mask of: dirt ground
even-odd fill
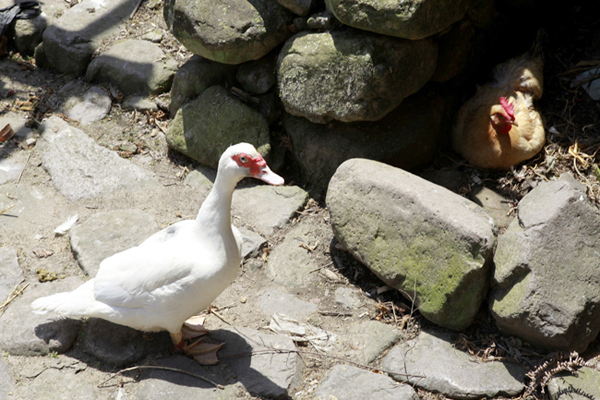
[[[197,165],[193,160],[168,150],[163,135],[170,119],[167,109],[169,94],[156,97],[162,109],[153,113],[125,112],[115,100],[109,116],[85,131],[100,144],[122,152],[122,156],[154,172],[163,186],[139,196],[118,193],[73,204],[55,192],[48,174],[42,169],[39,152],[14,138],[4,146],[2,156],[27,166],[17,182],[6,186],[9,191],[0,194],[0,212],[20,196],[24,187],[34,187],[46,196],[48,210],[35,221],[2,221],[0,245],[19,249],[19,260],[28,281],[38,280],[38,270],[45,269],[60,276],[83,275],[71,252],[68,237],[52,237],[53,229],[75,213],[83,220],[98,212],[127,207],[146,211],[154,215],[161,227],[179,219],[194,218],[204,194],[182,183],[185,175]],[[458,157],[450,151],[442,149],[436,161],[426,168],[459,170],[469,177],[476,173],[486,186],[502,192],[515,203],[538,181],[550,179],[567,170],[588,187],[588,195],[596,205],[600,205],[600,153],[600,103],[591,99],[581,86],[571,87],[571,79],[580,72],[600,64],[600,5],[586,8],[571,4],[562,13],[550,14],[544,27],[548,35],[544,48],[546,58],[544,95],[539,104],[546,119],[547,143],[542,153],[513,171],[506,173],[478,171],[457,161]],[[334,289],[341,286],[357,287],[366,294],[359,314],[332,319],[325,315],[310,322],[333,331],[350,333],[361,319],[374,319],[399,326],[409,337],[429,323],[413,310],[409,301],[395,291],[386,291],[381,282],[347,253],[337,248],[324,205],[312,200],[291,225],[309,223],[317,241],[305,244],[311,248],[311,257],[320,268],[315,272],[317,284],[309,289],[292,293],[305,300],[319,298],[321,309],[335,313]],[[80,95],[89,84],[37,68],[31,59],[13,53],[0,60],[0,73],[4,85],[0,86],[0,113],[16,112],[29,118],[33,128],[48,114],[64,114],[64,86],[71,95]],[[533,369],[550,359],[550,366],[531,376],[527,382],[536,396],[543,397],[539,391],[543,373],[566,355],[542,352],[500,334],[484,304],[477,320],[462,336],[457,346],[480,356],[515,360]],[[269,324],[265,319],[255,319],[249,310],[257,304],[252,300],[241,303],[240,299],[257,286],[262,273],[260,257],[246,262],[238,279],[215,304],[222,315],[237,325],[259,328]],[[161,6],[154,8],[144,1],[129,25],[121,31],[119,37],[139,37],[156,28],[165,32],[164,49],[181,64],[191,56],[165,29]],[[323,371],[336,361],[327,358],[306,356],[305,385],[321,381]],[[587,360],[595,360],[600,352],[600,344],[597,339],[582,356]],[[15,231],[16,224],[23,224],[19,231],[35,230],[44,233],[42,239],[25,234],[4,234]],[[269,239],[271,248],[284,240],[286,230]],[[352,342],[337,350],[342,354],[353,355]],[[284,177],[302,183],[293,171],[284,171]],[[461,193],[467,195],[476,182],[467,181]],[[419,396],[424,399],[443,398],[420,390]],[[209,328],[224,326],[218,318],[211,318]],[[37,257],[34,250],[54,253],[51,257]],[[115,89],[103,84],[117,96]]]

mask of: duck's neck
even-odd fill
[[[213,187],[200,208],[196,219],[203,230],[210,230],[214,228],[217,232],[222,232],[231,229],[231,208],[233,192],[238,181],[224,178],[221,174],[217,174]]]

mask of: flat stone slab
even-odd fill
[[[10,398],[8,393],[12,394],[15,388],[16,384],[15,379],[12,374],[9,365],[0,357],[0,398],[5,399]]]
[[[80,76],[84,74],[95,50],[99,48],[104,39],[111,37],[120,29],[120,24],[127,19],[138,4],[138,0],[84,0],[74,6],[66,10],[62,16],[44,31],[43,38],[43,53],[49,64],[59,72]]]
[[[151,215],[142,211],[130,209],[131,210],[118,210],[95,214],[84,222],[73,227],[70,234],[71,246],[73,252],[82,269],[88,276],[93,277],[97,274],[100,264],[104,259],[117,253],[138,245],[160,229],[158,224]]]
[[[306,203],[309,197],[308,193],[302,189],[296,186],[282,186],[278,187],[266,185],[258,185],[250,187],[237,189],[233,194],[232,211],[233,214],[243,216],[244,223],[249,224],[254,227],[257,232],[266,236],[270,236],[278,229],[285,227],[296,214]]]
[[[276,282],[288,288],[293,290],[309,286],[313,280],[311,273],[319,267],[312,258],[310,252],[299,245],[304,244],[314,243],[315,239],[311,233],[311,225],[302,222],[286,234],[284,241],[274,248],[268,259],[266,270],[267,275]]]
[[[422,331],[417,338],[400,344],[393,348],[383,360],[382,367],[386,370],[400,373],[413,375],[414,377],[395,375],[394,379],[412,384],[422,389],[439,393],[451,398],[462,399],[479,399],[483,397],[493,398],[498,396],[513,397],[521,393],[525,387],[522,382],[527,370],[515,364],[496,362],[479,362],[465,353],[454,348],[451,335],[439,333],[432,334]]]
[[[23,273],[19,265],[17,253],[15,249],[4,247],[0,248],[0,302],[4,302],[8,297],[16,286],[23,280]]]
[[[7,159],[0,159],[0,185],[10,181],[14,181],[17,180],[23,169],[25,165],[23,164],[13,162]]]
[[[86,126],[93,122],[99,121],[105,118],[108,114],[112,105],[112,101],[108,92],[99,87],[95,86],[91,88],[84,94],[83,101],[76,103],[67,113],[69,117],[80,122],[80,126]]]
[[[142,381],[136,385],[133,400],[162,400],[187,399],[220,400],[237,398],[240,388],[236,385],[227,385],[222,375],[216,373],[218,368],[204,367],[188,357],[178,355],[158,361],[158,366],[177,369],[199,375],[224,386],[223,390],[217,389],[212,385],[201,379],[185,374],[171,371],[157,370],[142,371]]]
[[[314,393],[313,400],[330,400],[334,399],[353,400],[373,399],[382,400],[418,400],[419,398],[413,388],[406,384],[399,384],[386,375],[375,373],[351,366],[339,364],[333,367],[327,374],[324,380]]]
[[[256,233],[265,236],[270,236],[278,229],[285,227],[295,215],[297,211],[305,205],[309,197],[307,192],[296,186],[285,186],[277,187],[266,185],[251,185],[245,187],[241,186],[234,191],[232,203],[232,212],[236,227],[241,223],[251,226]],[[191,171],[185,179],[185,183],[199,189],[208,191],[212,187],[216,174],[214,170],[206,167],[200,167]],[[244,235],[252,231],[239,228]],[[241,216],[237,221],[235,216]]]
[[[302,322],[305,322],[309,315],[317,311],[318,306],[309,302],[301,300],[292,295],[277,289],[273,289],[263,294],[260,298],[259,307],[263,313],[270,317],[275,313],[278,313],[286,315]]]
[[[117,153],[96,144],[94,140],[80,130],[69,125],[58,117],[53,116],[43,121],[41,128],[43,135],[38,145],[42,158],[42,166],[48,171],[57,190],[66,197],[74,201],[86,198],[91,198],[122,189],[139,189],[159,184],[154,174],[137,166],[130,161],[119,157]]]
[[[260,235],[252,231],[242,227],[238,228],[242,236],[242,259],[258,256],[261,250],[267,243],[266,239],[265,239]]]
[[[172,351],[172,342],[168,332],[149,332],[145,333],[125,326],[116,324],[101,319],[93,318],[89,320],[81,340],[81,347],[84,351],[100,361],[114,367],[122,367],[134,363],[151,354],[156,355],[163,353]]]
[[[361,331],[364,335],[364,342],[363,353],[366,363],[371,363],[386,350],[398,342],[402,336],[399,330],[391,326],[391,325],[376,321],[368,321],[361,324]]]
[[[54,237],[54,229],[59,225],[78,212],[73,203],[58,193],[54,187],[46,185],[23,185],[10,182],[0,186],[0,210],[12,207],[0,216],[0,238],[4,235],[14,235],[9,237],[19,237],[36,240],[42,237]],[[56,210],[56,213],[49,213],[48,210]],[[57,216],[62,219],[57,221]]]
[[[34,299],[60,292],[71,291],[83,283],[78,277],[70,277],[62,280],[36,285],[30,285],[23,294],[15,299],[0,318],[0,349],[12,355],[43,355],[52,352],[64,353],[70,349],[77,338],[81,322],[73,319],[56,319],[56,316],[50,314],[44,315],[33,314],[30,305]]]
[[[217,341],[225,341],[226,345],[219,351],[220,363],[228,368],[244,386],[249,393],[255,396],[271,398],[287,398],[291,396],[293,390],[300,382],[303,363],[296,353],[280,352],[263,352],[269,349],[288,350],[295,350],[294,342],[287,336],[281,335],[265,334],[249,328],[231,328],[211,332],[210,337]]]
[[[86,73],[86,80],[111,82],[116,85],[125,93],[159,94],[169,90],[178,66],[175,60],[165,55],[159,45],[145,40],[128,39],[116,43],[106,51],[91,61]]]
[[[100,398],[100,394],[96,384],[88,379],[81,379],[76,368],[70,368],[58,365],[45,368],[32,380],[26,380],[27,384],[19,387],[17,393],[23,396],[18,398],[44,400],[60,400],[67,399],[96,400]]]
[[[340,287],[335,290],[335,302],[343,307],[343,308],[353,310],[351,309],[355,309],[361,305],[360,297],[360,293],[358,290],[347,287]]]

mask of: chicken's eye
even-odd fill
[[[243,163],[247,163],[248,162],[248,158],[245,156],[240,156],[239,160]]]

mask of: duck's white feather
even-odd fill
[[[240,144],[231,147],[223,154],[214,186],[201,208],[196,219],[176,223],[154,234],[140,245],[109,257],[102,261],[97,276],[71,292],[57,294],[35,300],[32,304],[33,312],[43,313],[52,311],[62,316],[73,317],[97,317],[145,331],[167,330],[173,333],[179,332],[184,321],[206,308],[237,276],[241,260],[241,235],[231,224],[231,203],[232,193],[238,181],[247,176],[256,176],[273,184],[283,184],[283,179],[272,173],[265,164],[257,174],[253,173],[232,161],[232,155],[242,152],[252,157],[260,156],[251,145]]]

